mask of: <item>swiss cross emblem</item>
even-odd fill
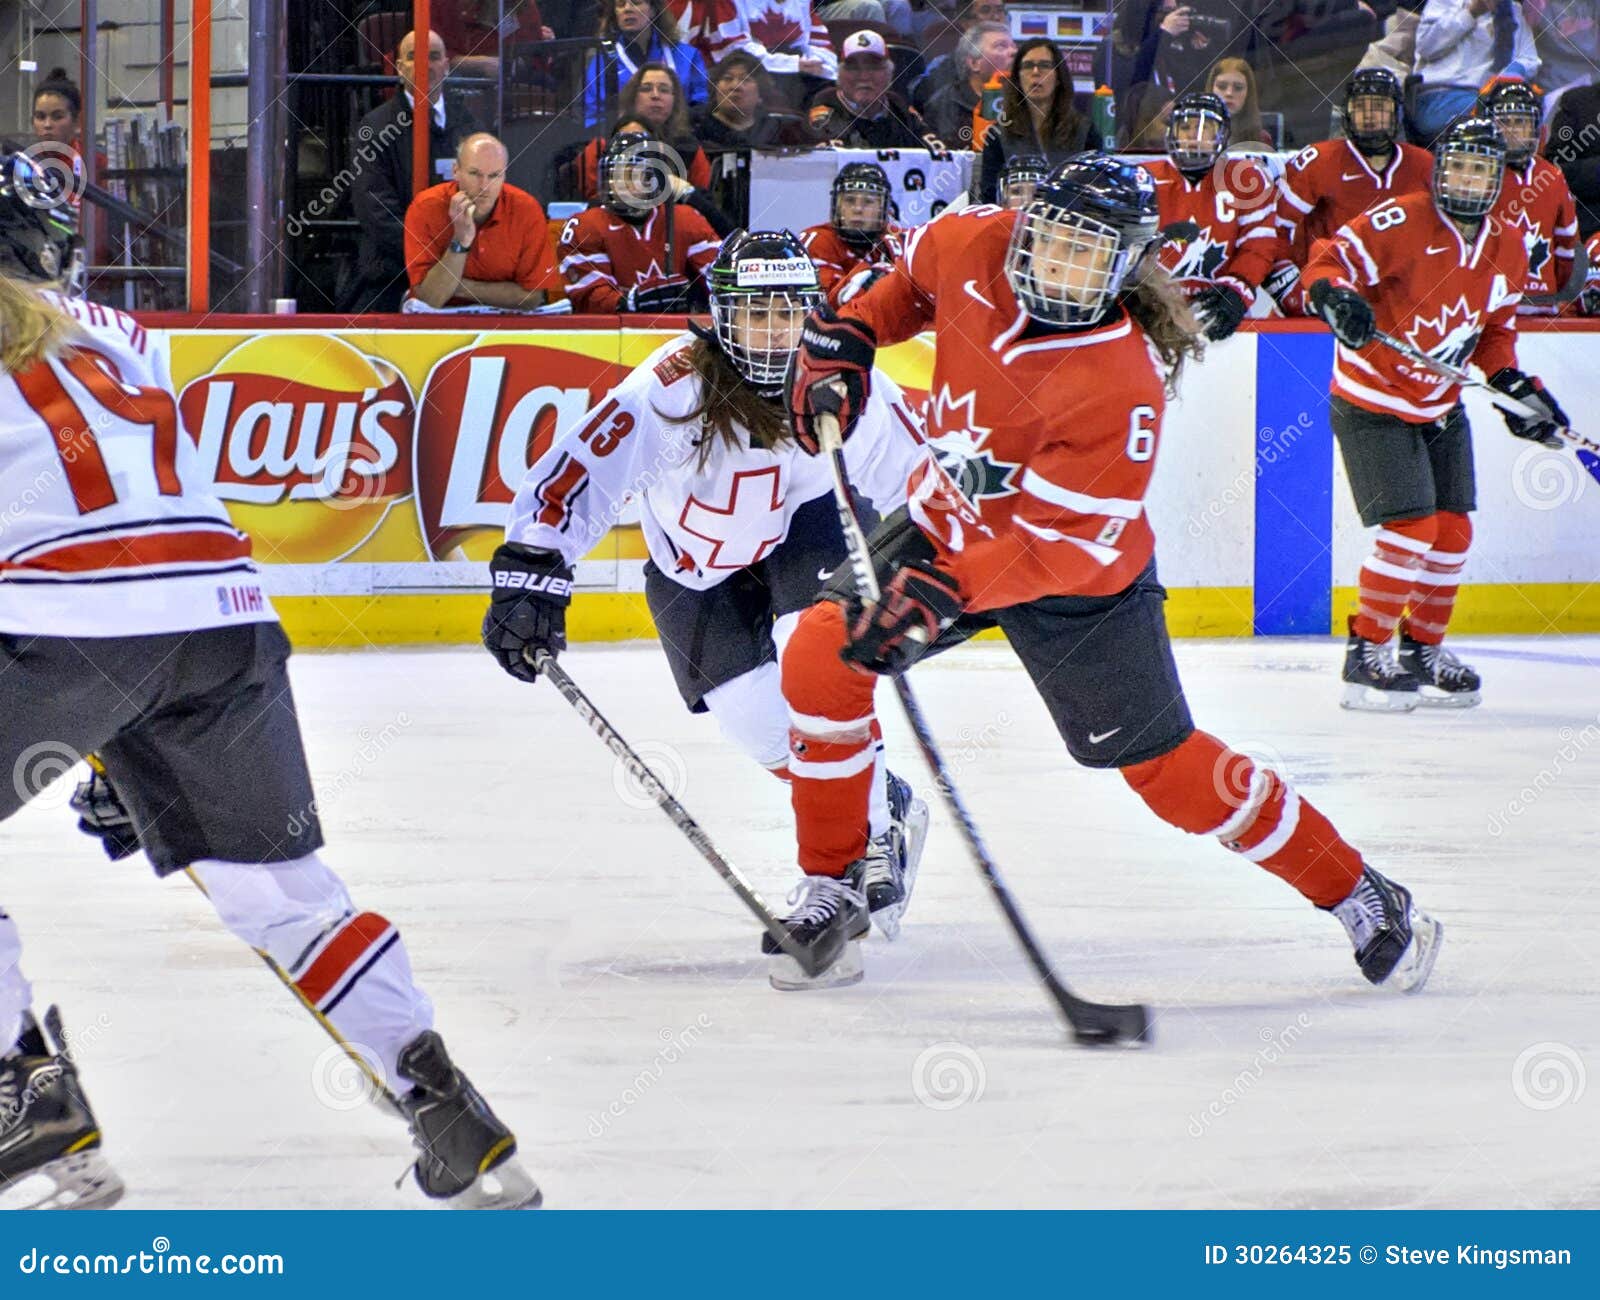
[[[726,502],[719,504],[704,502],[691,494],[680,513],[679,524],[686,534],[708,544],[691,548],[702,553],[692,557],[699,568],[725,571],[746,568],[762,561],[782,538],[784,530],[781,470],[776,465],[757,470],[740,470],[733,474]]]

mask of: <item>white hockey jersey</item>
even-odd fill
[[[570,566],[594,547],[617,521],[628,495],[638,497],[643,534],[652,560],[661,572],[686,587],[704,591],[766,558],[787,536],[794,514],[803,504],[832,493],[832,474],[825,458],[809,456],[790,442],[772,451],[717,443],[701,467],[698,420],[673,421],[700,406],[700,383],[686,360],[695,336],[685,333],[661,347],[582,418],[558,433],[549,449],[530,468],[512,503],[506,540],[560,553]],[[893,381],[876,372],[871,397],[844,452],[851,484],[883,515],[905,503],[908,478],[927,456],[921,425]]]
[[[80,342],[15,374],[0,374],[0,631],[19,634],[102,637],[171,633],[276,619],[251,559],[251,540],[233,526],[223,505],[211,492],[194,444],[181,425],[164,343],[123,313],[96,305],[47,295],[83,325]]]

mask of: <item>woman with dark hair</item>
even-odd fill
[[[641,66],[619,95],[616,129],[629,122],[670,146],[682,159],[687,180],[694,188],[705,191],[711,183],[710,164],[694,133],[685,102],[682,85],[674,71],[664,63],[651,62]],[[606,139],[601,137],[588,142],[577,161],[578,188],[584,200],[594,202],[597,196],[598,163],[605,149]]]
[[[688,105],[704,104],[710,92],[705,64],[698,50],[685,41],[667,0],[607,0],[601,11],[598,36],[615,41],[613,53],[608,56],[597,51],[590,57],[585,96],[585,124],[593,126],[605,118],[611,70],[614,66],[618,91],[624,89],[645,64],[654,63],[672,66],[683,88]]]
[[[813,138],[804,120],[787,112],[773,113],[770,109],[773,93],[770,77],[758,58],[746,50],[734,50],[717,63],[710,73],[711,98],[693,115],[694,133],[704,149],[711,153],[742,149],[770,149],[810,146]]]
[[[52,142],[77,148],[82,101],[81,92],[77,84],[66,76],[64,70],[57,68],[35,88],[33,100],[32,122],[35,139],[40,142]]]
[[[1102,138],[1075,102],[1072,76],[1057,45],[1049,39],[1031,38],[1018,44],[1008,76],[1004,81],[1000,113],[983,138],[978,194],[979,202],[996,203],[999,181],[1009,159],[1018,155],[1042,157],[1052,166],[1079,152],[1103,149]]]

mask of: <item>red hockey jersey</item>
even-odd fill
[[[1521,236],[1492,217],[1483,221],[1473,242],[1467,242],[1453,223],[1439,212],[1429,192],[1395,199],[1358,216],[1317,247],[1303,272],[1307,290],[1322,278],[1354,289],[1371,303],[1379,330],[1456,367],[1475,361],[1487,375],[1515,363],[1515,313],[1528,263]],[[1356,405],[1418,424],[1438,420],[1456,404],[1460,388],[1376,340],[1358,351],[1337,344],[1331,392]]]
[[[1528,258],[1528,276],[1522,288],[1525,294],[1554,294],[1564,287],[1572,269],[1577,242],[1578,224],[1575,200],[1561,170],[1547,159],[1534,156],[1522,170],[1507,168],[1495,215],[1522,238]],[[1540,307],[1524,302],[1521,311],[1554,315],[1556,306]]]
[[[1140,162],[1156,183],[1161,224],[1164,228],[1178,222],[1192,222],[1199,227],[1199,236],[1185,244],[1167,242],[1161,249],[1160,262],[1185,293],[1192,296],[1209,283],[1226,280],[1249,302],[1276,259],[1280,243],[1275,223],[1275,187],[1266,169],[1252,158],[1226,158],[1220,167],[1209,168],[1198,181],[1190,181],[1168,158]]]
[[[694,46],[701,54],[708,70],[725,56],[736,48],[747,48],[753,40],[747,20],[733,0],[667,0],[665,7],[673,15],[683,40]]]
[[[846,242],[830,223],[822,223],[803,230],[799,238],[816,268],[821,286],[835,308],[852,295],[851,288],[857,272],[879,268],[886,270],[903,254],[904,233],[890,226],[872,247],[863,250]]]
[[[1144,507],[1165,408],[1164,372],[1141,328],[1120,310],[1097,328],[1075,331],[1040,330],[1019,306],[1002,269],[1017,212],[985,206],[945,215],[915,230],[894,270],[844,307],[841,314],[868,322],[883,347],[933,326],[936,346],[926,419],[927,434],[944,464],[929,464],[914,477],[908,506],[973,610],[996,609],[1056,594],[1113,594],[1127,587],[1151,559],[1154,538]]]
[[[1276,209],[1280,233],[1289,247],[1291,259],[1303,267],[1317,240],[1327,238],[1357,215],[1386,200],[1418,192],[1431,193],[1432,155],[1427,150],[1401,142],[1386,166],[1380,172],[1348,140],[1339,139],[1311,144],[1290,160],[1279,182]]]
[[[720,240],[701,214],[686,205],[675,205],[674,257],[668,265],[666,219],[662,208],[655,209],[643,224],[635,226],[602,207],[590,208],[567,221],[557,247],[557,260],[575,313],[613,313],[620,310],[627,290],[639,285],[649,286],[680,278],[702,279],[720,249]]]

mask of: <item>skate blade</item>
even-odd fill
[[[903,917],[912,896],[929,824],[929,811],[925,802],[914,797],[907,808],[904,822],[906,841],[906,856],[902,879],[902,900],[872,914],[872,919],[887,942],[892,942],[898,938]]]
[[[1481,691],[1447,692],[1424,686],[1419,692],[1419,707],[1442,709],[1464,709],[1477,706],[1481,701]]]
[[[1357,683],[1347,683],[1340,702],[1343,709],[1358,711],[1385,712],[1408,712],[1417,708],[1419,701],[1418,693],[1413,691],[1382,691]]]
[[[0,1210],[64,1210],[108,1208],[120,1200],[126,1188],[98,1148],[49,1162],[0,1191]]]
[[[511,1157],[480,1175],[471,1187],[442,1203],[447,1208],[458,1210],[530,1210],[540,1208],[543,1200],[542,1191],[515,1157]]]
[[[772,987],[780,991],[806,991],[849,986],[860,982],[864,977],[861,935],[846,942],[841,954],[831,965],[814,977],[808,976],[797,962],[786,954],[776,954],[769,958],[769,981]]]
[[[1413,908],[1411,918],[1413,937],[1400,961],[1385,982],[1405,995],[1420,993],[1430,976],[1442,945],[1443,925],[1429,915]]]

